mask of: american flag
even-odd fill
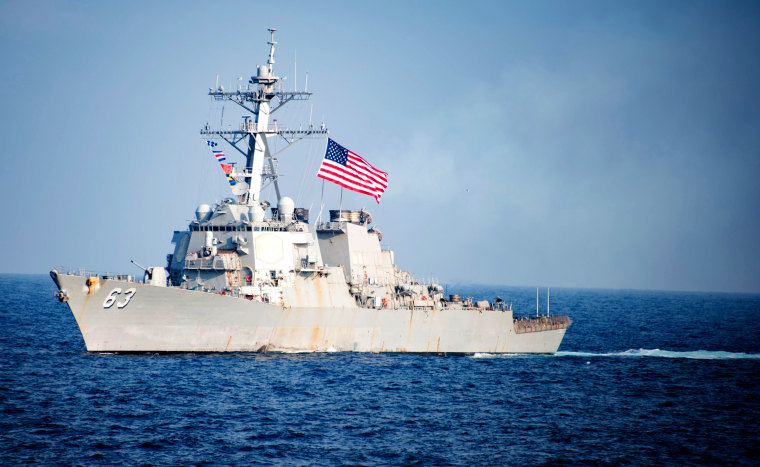
[[[317,176],[353,191],[374,197],[378,203],[388,184],[387,173],[376,169],[363,158],[345,148],[328,138],[327,150],[321,165],[318,171]]]

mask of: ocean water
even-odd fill
[[[49,277],[0,275],[0,463],[4,465],[31,464],[154,464],[421,465],[759,465],[760,456],[760,295],[567,289],[551,289],[551,313],[570,315],[574,322],[556,356],[498,355],[444,356],[339,353],[257,354],[88,354],[69,308],[53,299],[54,287]],[[535,288],[466,286],[456,291],[486,299],[499,295],[525,314],[535,313]]]

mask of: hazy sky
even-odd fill
[[[278,28],[275,70],[288,89],[303,88],[307,70],[312,101],[283,108],[274,115],[282,123],[326,122],[332,137],[389,173],[390,185],[379,207],[368,197],[345,192],[343,208],[369,208],[399,266],[425,278],[434,275],[443,282],[722,291],[760,291],[760,3],[679,1],[373,2],[61,2],[0,1],[0,86],[3,165],[0,188],[6,214],[0,236],[4,251],[1,272],[44,273],[55,265],[115,272],[137,272],[128,260],[163,266],[173,230],[185,229],[197,205],[230,196],[226,183],[197,131],[205,124],[238,127],[239,111],[211,101],[206,92],[217,80],[229,89],[246,80],[267,57],[268,26]],[[317,215],[321,182],[314,176],[326,143],[320,139],[302,142],[280,157],[283,190]],[[327,208],[337,209],[339,188],[327,186]]]

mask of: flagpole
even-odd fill
[[[345,188],[341,187],[340,196],[339,210],[341,219],[343,217],[342,208],[343,191],[344,189]]]
[[[324,184],[325,180],[323,178],[322,181],[321,195],[320,206],[320,210],[317,219],[317,223],[318,225],[321,221],[321,217],[323,212],[324,204]]]

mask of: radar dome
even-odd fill
[[[258,204],[255,204],[249,208],[249,219],[253,222],[262,222],[265,217],[265,213],[262,207]]]
[[[196,210],[196,217],[199,222],[207,221],[210,217],[212,212],[211,207],[207,204],[200,204]]]
[[[282,197],[278,203],[278,211],[281,220],[288,222],[292,220],[294,211],[294,201],[289,197]]]

